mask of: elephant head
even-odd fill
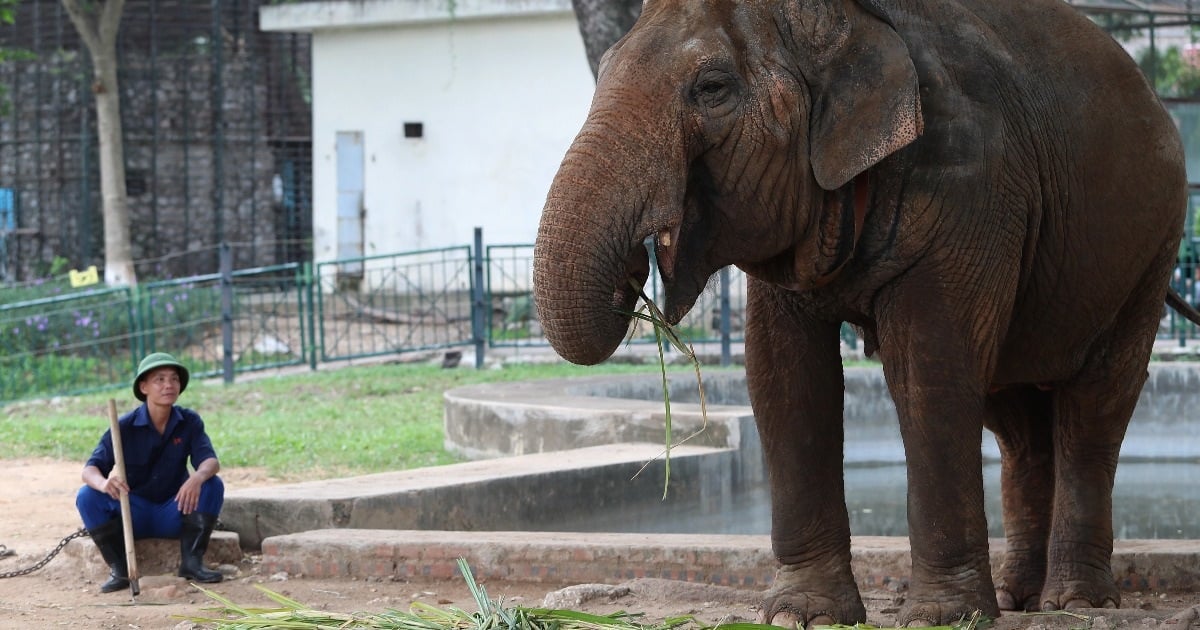
[[[663,312],[673,324],[685,315],[716,270],[735,263],[755,277],[798,290],[810,288],[835,266],[845,225],[839,189],[884,158],[914,141],[923,131],[916,72],[905,45],[875,0],[647,0],[638,22],[603,58],[589,115],[565,157],[549,191],[536,242],[534,272],[536,302],[547,338],[565,359],[588,365],[608,358],[625,336],[638,294],[650,271],[646,240],[652,238],[666,296]]]

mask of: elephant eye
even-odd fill
[[[707,108],[716,108],[726,103],[734,93],[734,83],[726,73],[722,72],[709,71],[702,74],[695,83],[693,89],[693,97],[696,103]]]

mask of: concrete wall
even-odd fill
[[[665,422],[661,388],[657,377],[631,376],[466,387],[448,391],[445,396],[445,447],[470,457],[490,457],[570,448],[568,444],[590,445],[621,441],[643,441],[650,436],[660,435]],[[1122,459],[1200,458],[1200,363],[1153,363],[1123,446]],[[904,461],[897,416],[880,368],[848,368],[845,372],[846,463],[892,463]],[[743,372],[717,372],[704,376],[710,423],[699,438],[701,444],[754,450],[738,441],[751,437],[730,419],[751,417]],[[672,413],[678,436],[701,426],[695,380],[682,374],[672,379]],[[994,439],[985,431],[981,442],[985,457],[999,459]]]
[[[646,512],[672,510],[673,506],[706,503],[727,507],[744,488],[765,483],[761,475],[745,479],[737,469],[740,464],[736,450],[686,446],[672,451],[669,485],[660,447],[652,444],[612,444],[563,452],[494,459],[431,468],[230,491],[220,517],[225,527],[238,533],[242,547],[255,550],[268,537],[304,531],[333,528],[479,531],[596,530],[587,523],[607,514],[629,518],[640,509]]]

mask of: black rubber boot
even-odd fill
[[[100,590],[103,594],[125,589],[130,587],[122,521],[118,518],[110,521],[89,531],[91,538],[98,548],[105,562],[110,567],[110,579],[102,584]]]
[[[217,517],[213,515],[194,512],[183,516],[180,535],[181,561],[177,575],[199,583],[214,583],[222,581],[223,576],[220,572],[208,570],[204,567],[203,560]]]

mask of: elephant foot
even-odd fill
[[[995,583],[995,594],[1000,610],[1005,611],[1031,612],[1040,610],[1041,598],[1046,577],[1046,562],[1044,550],[1038,550],[1018,552],[1011,550],[1015,545],[1010,539],[1010,549],[998,574]]]
[[[1040,607],[1042,611],[1072,610],[1084,608],[1105,608],[1114,609],[1120,607],[1120,594],[1115,584],[1110,581],[1100,582],[1071,581],[1054,584],[1048,583],[1041,595],[1041,603]]]
[[[1027,612],[1039,610],[1041,601],[1040,592],[1036,592],[1026,595],[1019,595],[1020,591],[1010,590],[999,586],[996,590],[996,595],[998,606],[1001,611],[1010,611]]]
[[[852,578],[830,578],[827,574],[812,580],[805,579],[799,571],[785,567],[781,569],[771,589],[765,594],[758,619],[759,623],[791,628],[819,625],[850,624],[866,622],[866,610]]]
[[[999,618],[999,611],[994,608],[996,604],[980,603],[973,604],[966,601],[941,600],[937,601],[910,601],[903,606],[898,614],[896,626],[900,627],[911,628],[941,626],[951,625],[978,615],[994,619]]]
[[[920,627],[952,625],[962,620],[980,616],[993,620],[999,618],[1000,612],[991,579],[966,581],[954,587],[945,582],[912,586],[904,604],[897,615],[897,627]]]

